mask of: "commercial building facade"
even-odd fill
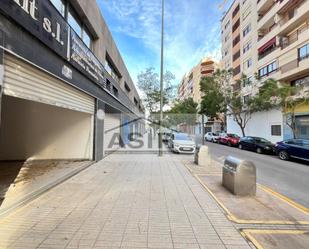
[[[223,68],[228,69],[232,68],[234,72],[233,82],[232,83],[235,91],[239,91],[244,102],[248,96],[253,94],[256,76],[263,80],[269,78],[273,78],[279,81],[283,84],[289,84],[293,85],[297,84],[308,85],[309,65],[307,47],[309,43],[309,28],[308,24],[309,16],[309,0],[235,0],[225,15],[222,19],[222,62]],[[285,120],[287,117],[283,110],[276,109],[266,112],[254,113],[246,128],[246,134],[253,136],[259,136],[264,137],[274,142],[293,137],[292,131],[286,124]],[[296,111],[298,137],[303,138],[309,138],[309,106],[300,106]],[[233,119],[230,116],[227,121],[228,132],[237,133],[241,136],[241,131]],[[241,86],[238,82],[242,74],[248,76],[248,81]]]
[[[106,155],[129,141],[128,136],[131,131],[143,133],[144,125],[142,121],[130,122],[144,117],[144,110],[137,92],[110,32],[102,16],[95,0],[86,1],[77,0],[4,0],[0,2],[0,82],[1,90],[0,153],[0,160],[61,159],[100,160]]]

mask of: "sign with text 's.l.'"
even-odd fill
[[[0,10],[4,15],[8,16],[18,24],[46,45],[56,53],[89,78],[98,84],[102,85],[104,81],[104,67],[95,56],[92,52],[83,42],[49,1],[45,0],[0,0]],[[70,74],[70,70],[62,68],[61,74],[65,73],[65,77],[72,78]],[[36,50],[34,46],[32,50]]]

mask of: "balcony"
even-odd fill
[[[309,6],[308,1],[297,1],[295,5],[291,7],[287,8],[286,12],[283,13],[279,22],[280,28],[280,32],[283,33],[287,33],[292,31],[297,28],[300,24],[308,20],[309,18]]]
[[[295,43],[295,45],[299,43],[308,39],[309,35],[309,22],[305,22],[307,23],[302,24],[298,29],[287,36],[282,36],[280,39],[280,46],[282,50],[289,47],[291,45]]]
[[[257,47],[260,47],[272,38],[277,36],[276,35],[278,34],[279,30],[279,25],[275,24],[271,27],[271,28],[267,30],[259,31],[259,37]]]
[[[274,5],[274,1],[272,0],[258,0],[257,3],[257,11],[260,12],[266,12],[266,10],[268,10]]]
[[[304,75],[309,74],[309,57],[299,61],[299,58],[293,59],[280,67],[280,71],[281,73],[279,79],[279,80],[286,81],[290,81],[300,77]]]
[[[279,6],[275,3],[273,3],[273,5],[268,9],[264,11],[266,12],[259,12],[258,15],[259,15],[258,22],[258,30],[264,29],[268,29],[274,25],[275,23],[275,17],[277,13],[278,7]]]
[[[258,56],[259,64],[262,65],[265,63],[261,62],[262,60],[266,63],[269,60],[275,56],[270,56],[272,57],[268,56],[272,54],[278,49],[277,44],[276,46],[277,41],[276,37],[271,38],[269,41],[265,43],[261,46],[259,47],[258,52]]]

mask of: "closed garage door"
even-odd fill
[[[111,153],[115,151],[120,148],[120,140],[119,142],[120,136],[120,125],[121,123],[120,118],[120,114],[116,114],[106,113],[104,123],[104,154],[106,155]]]
[[[86,94],[36,68],[6,53],[4,61],[4,66],[5,70],[4,77],[4,94],[7,95],[20,98],[43,103],[82,112],[93,114],[94,112],[94,99]]]
[[[4,95],[2,101],[1,111],[0,148],[0,160],[55,159],[92,159],[93,155],[93,136],[95,103],[94,98],[82,92],[41,70],[21,60],[10,55],[6,54],[4,62],[4,78],[3,85]]]

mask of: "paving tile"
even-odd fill
[[[123,248],[134,249],[159,249],[176,249],[219,249],[223,248],[234,249],[245,249],[250,247],[236,229],[224,215],[216,203],[177,158],[169,155],[159,158],[155,155],[141,155],[137,156],[115,154],[94,165],[43,195],[8,217],[5,222],[1,220],[0,225],[1,246],[11,244],[11,248],[64,248],[71,249],[75,248],[118,249]]]

